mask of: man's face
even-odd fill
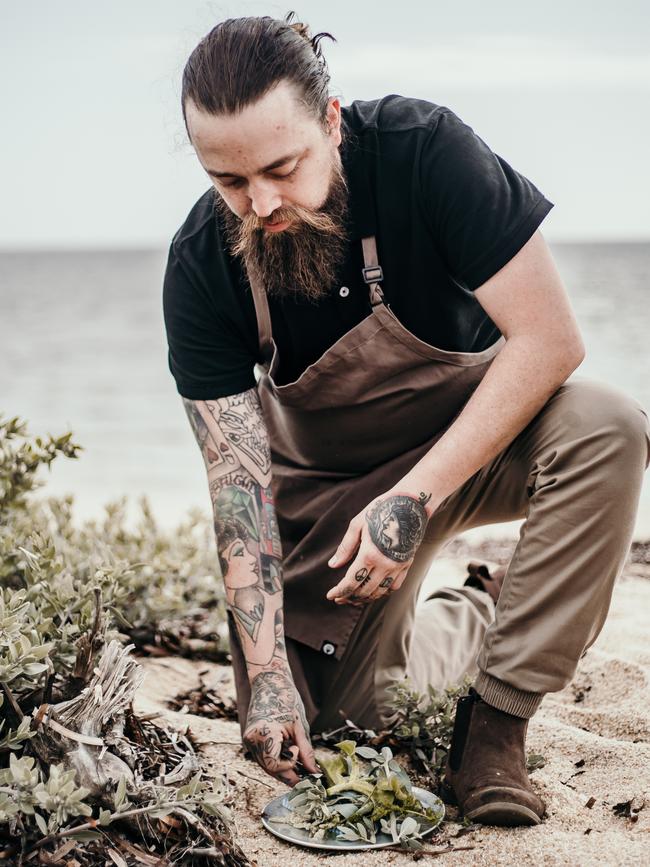
[[[278,85],[256,102],[236,114],[215,116],[199,111],[190,100],[185,108],[190,137],[200,162],[230,210],[241,218],[254,213],[268,231],[279,231],[280,227],[271,227],[273,214],[278,208],[296,205],[315,210],[324,204],[331,176],[331,165],[341,141],[339,100],[330,100],[327,117],[330,130],[329,135],[298,99],[295,88],[288,81],[281,81]]]
[[[217,209],[223,219],[231,252],[242,257],[249,274],[254,274],[270,294],[301,294],[314,300],[326,292],[343,258],[347,209],[347,186],[343,175],[338,148],[341,142],[341,118],[339,100],[330,99],[327,112],[327,129],[301,104],[294,86],[284,80],[255,103],[232,115],[210,115],[198,110],[191,101],[186,106],[188,131],[200,162],[215,187]]]

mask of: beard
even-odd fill
[[[256,279],[269,296],[303,298],[314,302],[328,294],[337,279],[347,251],[349,201],[348,186],[339,161],[332,162],[332,174],[326,200],[319,209],[311,209],[295,205],[276,209],[269,218],[262,220],[253,213],[241,218],[233,213],[219,194],[215,193],[215,209],[222,222],[226,244],[231,254],[240,258],[250,281]],[[271,218],[273,222],[291,221],[287,229],[275,233],[266,231],[262,228]]]

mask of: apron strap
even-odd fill
[[[364,262],[365,267],[362,270],[364,281],[369,285],[370,299],[371,306],[374,307],[384,302],[384,298],[380,283],[383,279],[383,271],[378,261],[378,255],[377,251],[376,240],[374,236],[370,236],[362,239],[362,243]]]
[[[249,277],[249,281],[252,291],[257,321],[260,352],[264,362],[270,362],[272,358],[273,352],[271,318],[266,291],[257,279]]]
[[[271,362],[273,352],[271,318],[266,291],[256,278],[251,278],[249,274],[249,281],[252,291],[257,321],[260,352],[265,362]],[[378,260],[376,240],[373,235],[362,239],[364,266],[362,270],[364,282],[369,285],[370,303],[372,307],[384,303],[384,296],[380,284],[383,279],[383,272]]]

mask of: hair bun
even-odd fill
[[[312,39],[311,32],[308,25],[301,22],[295,22],[288,25],[303,38],[307,41],[311,43]]]
[[[308,25],[299,21],[293,21],[296,17],[296,13],[292,11],[287,14],[284,20],[286,24],[309,44],[316,57],[321,61],[324,62],[320,43],[324,37],[336,41],[330,33],[325,32],[319,33],[313,36]]]

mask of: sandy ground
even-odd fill
[[[529,728],[527,751],[543,754],[547,764],[531,774],[533,785],[548,803],[548,818],[536,828],[510,829],[483,828],[453,840],[454,846],[474,848],[423,857],[419,863],[466,865],[629,865],[650,865],[650,641],[647,622],[650,609],[650,566],[629,562],[616,588],[608,621],[596,644],[582,660],[573,683],[560,693],[547,696]],[[206,663],[167,657],[141,659],[148,675],[134,705],[139,713],[163,713],[167,723],[184,731],[189,726],[199,744],[207,766],[227,774],[238,793],[234,807],[239,843],[252,861],[263,867],[287,864],[290,859],[304,867],[323,863],[330,856],[283,843],[264,830],[259,818],[265,803],[287,789],[264,774],[258,766],[242,758],[238,724],[170,711],[165,703],[178,693],[199,684],[199,671],[208,672],[209,684],[220,684],[225,694],[233,690],[229,669]],[[424,588],[462,583],[468,559],[488,560],[460,548],[438,558]],[[338,867],[412,864],[412,855],[380,850],[335,856]],[[645,802],[633,821],[612,808],[633,800],[633,812]],[[443,825],[443,837],[453,837],[460,826],[449,822]],[[500,550],[497,546],[489,551],[497,562]]]

